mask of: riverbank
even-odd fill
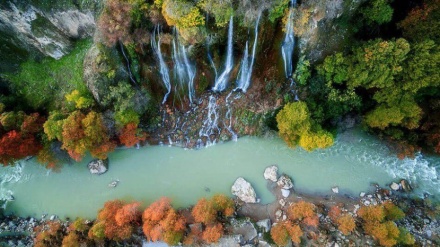
[[[316,214],[319,220],[316,225],[306,226],[300,223],[304,233],[300,244],[323,246],[378,246],[377,239],[365,233],[363,220],[358,215],[360,208],[381,205],[391,202],[404,211],[406,217],[395,221],[398,227],[404,227],[413,237],[417,246],[435,246],[440,244],[440,206],[432,201],[429,197],[422,199],[414,198],[402,189],[395,191],[390,188],[383,188],[377,185],[372,185],[371,190],[362,192],[356,197],[340,194],[337,187],[332,187],[332,194],[322,195],[310,194],[299,192],[294,183],[287,174],[272,180],[265,175],[267,182],[267,190],[271,192],[276,199],[272,202],[267,204],[257,203],[247,203],[240,199],[247,191],[236,192],[238,196],[235,200],[236,214],[223,223],[226,235],[219,239],[218,243],[203,246],[274,246],[270,231],[273,226],[280,224],[289,220],[289,207],[304,202],[314,205]],[[33,231],[37,227],[43,228],[54,222],[59,222],[63,235],[67,235],[69,226],[75,219],[59,219],[54,215],[43,215],[39,217],[28,217],[24,218],[11,215],[1,215],[0,222],[0,245],[13,246],[33,246],[33,240],[37,233]],[[338,229],[338,225],[332,218],[331,212],[335,206],[344,214],[351,215],[355,220],[356,226],[350,234],[344,234]],[[140,225],[131,237],[123,241],[115,242],[107,240],[103,242],[108,246],[142,246],[145,242],[145,238]],[[93,221],[83,220],[85,225],[92,226]],[[179,208],[179,212],[190,212],[190,209]],[[244,190],[253,189],[252,185]],[[190,221],[186,224],[195,224]],[[257,193],[254,199],[258,199]]]

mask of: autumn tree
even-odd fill
[[[41,142],[39,138],[39,134],[42,130],[43,125],[45,118],[40,116],[38,113],[33,113],[28,115],[23,112],[5,112],[0,115],[0,163],[7,165],[12,163],[27,156],[36,155],[42,148]]]
[[[127,204],[119,200],[115,200],[113,201],[109,201],[105,203],[103,208],[99,210],[97,220],[94,224],[89,230],[88,235],[91,239],[99,240],[103,240],[105,238],[112,240],[118,241],[130,238],[134,231],[134,227],[140,223],[140,216],[141,214],[138,208],[140,204],[136,202]]]
[[[33,230],[35,235],[34,242],[34,246],[37,247],[58,246],[62,246],[63,234],[64,231],[62,223],[58,221],[47,221],[49,222],[44,222],[43,224],[36,226]]]
[[[202,239],[207,243],[214,243],[218,241],[221,237],[223,234],[223,227],[221,223],[217,223],[217,224],[208,225],[202,234]]]
[[[283,246],[287,245],[289,240],[290,240],[298,245],[301,241],[301,236],[304,234],[299,226],[300,225],[294,224],[290,221],[283,221],[274,225],[271,229],[270,233],[273,240],[277,245],[282,246]]]
[[[99,30],[104,38],[104,42],[107,46],[112,47],[119,41],[126,43],[130,41],[129,39],[130,37],[129,33],[132,22],[131,13],[132,5],[125,1],[119,0],[108,0],[105,4],[104,9],[98,20],[97,25]]]
[[[316,207],[314,204],[304,201],[300,201],[296,203],[295,203],[288,207],[287,211],[287,215],[289,219],[295,222],[301,222],[305,224],[305,225],[317,227],[319,223],[319,219],[316,212]]]
[[[163,197],[158,200],[159,201],[154,202],[148,207],[144,211],[142,215],[143,223],[143,231],[148,240],[153,241],[157,241],[161,240],[171,245],[175,245],[180,242],[183,236],[183,233],[186,227],[185,225],[186,223],[184,217],[175,211],[170,204],[170,199]]]
[[[414,7],[406,17],[405,19],[398,24],[400,28],[402,28],[404,37],[409,40],[413,40],[418,42],[427,40],[428,39],[432,40],[438,44],[439,44],[440,40],[440,0],[426,0],[422,1],[422,5]]]

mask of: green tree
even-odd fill
[[[284,139],[289,146],[293,147],[299,145],[307,151],[311,151],[317,148],[326,148],[333,145],[333,137],[330,133],[325,131],[317,124],[312,120],[306,103],[304,102],[295,102],[286,104],[276,117],[280,136]]]
[[[365,7],[361,8],[361,13],[365,20],[368,25],[380,24],[378,25],[380,25],[391,21],[393,14],[393,9],[390,5],[388,0],[370,0],[372,1],[368,1]]]

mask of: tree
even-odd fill
[[[431,39],[438,44],[440,41],[440,0],[425,0],[421,6],[418,6],[412,9],[405,19],[398,24],[401,29],[402,27],[403,35],[406,39],[413,40],[418,42],[423,41],[427,39]]]
[[[214,16],[215,20],[216,26],[221,27],[225,27],[228,23],[230,19],[231,16],[233,15],[234,11],[232,4],[233,4],[231,0],[224,0],[220,1],[214,0],[203,0],[198,3],[199,7],[206,12]]]
[[[204,223],[206,224],[213,223],[216,219],[216,211],[211,202],[209,201],[205,198],[201,198],[192,209],[192,214],[196,222]]]
[[[127,147],[131,147],[140,142],[145,140],[147,135],[139,130],[137,124],[133,123],[129,123],[121,129],[119,136],[119,141]]]
[[[286,104],[276,117],[280,136],[284,139],[289,146],[293,147],[299,145],[303,148],[308,151],[318,148],[326,148],[333,145],[333,137],[330,133],[325,131],[312,120],[307,106],[305,102],[295,102]]]
[[[138,225],[140,222],[140,211],[137,210],[140,204],[136,202],[127,204],[119,200],[113,200],[105,203],[103,208],[99,210],[97,220],[94,225],[90,229],[88,234],[91,239],[99,240],[103,240],[105,238],[112,240],[118,241],[126,239],[132,236],[134,230],[134,226]]]
[[[338,230],[340,231],[345,235],[347,235],[351,233],[356,227],[355,221],[353,217],[354,216],[349,215],[349,213],[337,218]]]
[[[109,152],[113,151],[116,145],[112,142],[111,142],[102,118],[102,114],[92,111],[85,115],[79,111],[73,111],[63,122],[63,129],[61,141],[63,142],[62,148],[68,151],[69,155],[74,159],[78,161],[82,159],[86,151],[90,151],[93,156],[102,159],[106,159]]]
[[[206,228],[203,232],[202,237],[203,240],[207,243],[213,243],[218,241],[223,234],[223,228],[222,224],[218,223],[217,224],[209,225]]]
[[[298,203],[293,204],[287,208],[287,215],[290,220],[298,222],[301,222],[309,226],[313,226],[315,227],[319,224],[319,220],[317,215],[315,211],[316,209],[315,205],[311,203],[303,201],[299,201]]]
[[[276,224],[272,227],[270,233],[273,240],[276,244],[280,246],[284,246],[287,245],[289,240],[293,240],[291,241],[298,244],[301,242],[301,237],[303,233],[301,229],[297,224],[293,224],[289,221],[284,221]]]
[[[182,216],[173,209],[170,204],[170,200],[166,197],[162,197],[157,201],[152,203],[149,207],[145,209],[142,216],[143,220],[143,231],[148,240],[155,241],[161,240],[171,245],[176,245],[182,239],[185,228],[186,223],[184,217]]]
[[[39,139],[37,139],[38,135],[41,131],[45,118],[40,116],[38,113],[33,113],[28,115],[23,112],[5,112],[0,115],[0,163],[7,165],[12,163],[27,156],[36,155],[42,148],[42,146]]]
[[[362,9],[361,7],[361,13],[364,19],[368,25],[372,25],[376,24],[380,25],[391,21],[393,13],[393,8],[389,5],[389,1],[387,0],[372,0],[367,3]]]
[[[129,32],[132,22],[131,13],[132,5],[124,1],[120,0],[107,0],[104,9],[98,20],[97,25],[100,31],[104,38],[104,42],[108,47],[112,47],[119,41],[126,43],[130,42],[130,37]]]

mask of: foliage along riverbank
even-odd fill
[[[437,26],[438,0],[428,0],[419,6],[409,1],[401,6],[380,0],[362,3],[327,6],[325,2],[316,0],[293,5],[287,1],[264,2],[249,7],[249,1],[229,2],[204,1],[199,4],[189,1],[184,4],[173,0],[149,2],[111,0],[106,2],[98,19],[94,43],[85,41],[77,42],[76,48],[58,60],[38,57],[22,64],[18,73],[2,74],[2,93],[0,99],[1,146],[0,155],[2,164],[7,165],[30,155],[37,155],[42,163],[51,168],[70,159],[79,160],[88,152],[102,159],[118,145],[132,146],[149,138],[151,142],[171,142],[193,147],[229,139],[238,135],[259,134],[270,128],[277,129],[290,146],[298,145],[308,150],[328,147],[333,141],[334,128],[346,116],[361,116],[365,128],[387,138],[395,145],[400,157],[411,156],[421,148],[429,152],[438,152],[439,139],[438,112],[439,65],[438,30],[426,27]],[[247,93],[226,91],[213,94],[208,90],[216,80],[216,72],[210,64],[222,64],[226,28],[231,15],[236,18],[233,57],[238,58],[243,53],[248,29],[254,25],[259,12],[263,14],[258,34],[259,40],[252,83]],[[200,72],[194,77],[194,96],[173,80],[173,89],[165,104],[160,104],[166,91],[162,83],[163,79],[153,58],[157,55],[149,46],[157,31],[156,25],[164,26],[160,39],[167,66],[179,64],[171,57],[173,41],[188,47],[194,65]],[[279,51],[284,34],[284,27],[290,20],[299,42],[297,61],[292,78],[286,79],[280,65]],[[240,63],[232,66],[230,80],[238,76]],[[291,21],[288,17],[292,7],[295,17]],[[216,36],[211,40],[205,46],[204,39]],[[329,46],[322,46],[322,39],[326,39]],[[341,30],[338,35],[328,30]],[[326,13],[325,9],[331,7],[332,11]],[[220,13],[215,9],[228,9]],[[178,33],[173,33],[173,25]],[[294,111],[300,109],[301,115]]]
[[[141,246],[144,241],[162,241],[172,245],[197,246],[286,246],[290,241],[295,246],[312,244],[322,246],[349,246],[353,245],[372,246],[427,246],[440,244],[439,230],[440,226],[440,206],[428,199],[411,199],[402,188],[381,188],[373,185],[373,191],[362,193],[357,198],[340,195],[335,187],[332,195],[321,196],[299,193],[293,187],[293,181],[286,175],[278,176],[276,167],[271,166],[266,169],[264,176],[267,180],[267,187],[276,197],[275,201],[266,205],[244,201],[255,200],[255,194],[249,193],[252,187],[240,186],[239,190],[233,188],[233,193],[238,196],[233,200],[223,195],[215,195],[209,198],[202,198],[192,207],[175,209],[169,199],[162,198],[143,209],[138,202],[127,202],[116,200],[106,202],[97,214],[97,219],[59,219],[55,216],[44,215],[40,218],[19,218],[12,215],[1,216],[0,231],[0,242],[12,246]]]

